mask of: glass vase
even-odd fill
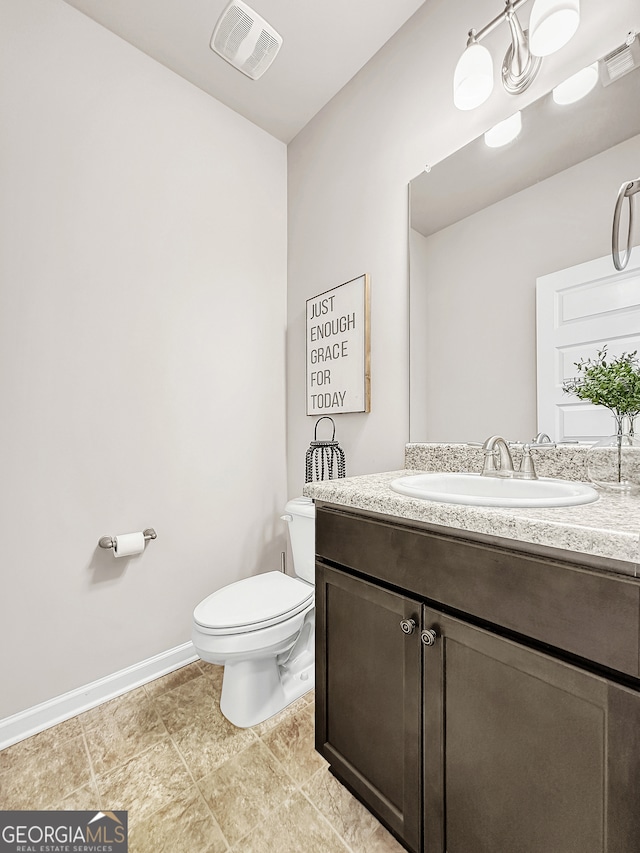
[[[626,422],[624,418],[615,416],[616,432],[612,435],[601,439],[590,447],[587,453],[587,472],[590,481],[601,488],[618,493],[628,494],[640,492],[640,441],[625,430]]]

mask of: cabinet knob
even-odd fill
[[[413,633],[416,627],[416,622],[412,619],[405,619],[400,622],[401,631],[408,635]]]
[[[436,643],[437,635],[435,631],[430,629],[426,629],[421,632],[421,639],[422,643],[426,646],[432,646]]]

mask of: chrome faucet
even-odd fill
[[[482,476],[493,476],[512,477],[514,473],[513,461],[510,450],[506,441],[502,436],[494,435],[486,440],[483,445],[484,457]],[[496,468],[496,451],[498,451],[499,457],[499,468]]]
[[[524,444],[523,453],[520,469],[515,471],[512,456],[507,442],[502,436],[494,435],[487,439],[483,445],[484,456],[482,476],[527,479],[537,479],[529,444]],[[496,467],[496,452],[498,453],[499,467]]]

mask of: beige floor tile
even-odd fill
[[[160,695],[178,687],[196,677],[199,677],[202,673],[197,662],[193,662],[144,685],[144,689],[151,698],[155,698]]]
[[[80,717],[95,773],[102,774],[129,760],[133,756],[143,751],[166,736],[167,732],[158,714],[154,703],[142,687],[88,712]]]
[[[318,772],[303,786],[303,791],[315,806],[331,824],[339,835],[350,845],[354,845],[361,849],[366,849],[365,843],[379,825],[377,821],[352,794],[325,769]]]
[[[74,717],[11,746],[0,751],[0,773],[2,773],[19,768],[28,757],[36,753],[43,753],[53,749],[60,749],[62,744],[71,739],[76,738],[82,734],[82,729],[78,717]]]
[[[296,792],[291,799],[273,812],[254,830],[232,848],[233,853],[349,853],[348,848],[338,837],[328,823],[300,792]]]
[[[193,787],[149,817],[137,823],[129,832],[129,848],[132,853],[225,853],[228,847],[220,829],[196,788]]]
[[[233,844],[246,835],[274,809],[293,793],[295,786],[291,779],[273,755],[260,741],[256,742],[198,782],[200,789],[229,844]]]
[[[49,804],[91,782],[90,764],[83,736],[79,735],[59,742],[51,737],[42,740],[40,748],[23,749],[21,759],[17,764],[12,760],[12,768],[0,774],[0,804],[3,809],[22,809],[35,810],[47,808]]]
[[[154,812],[166,806],[173,800],[184,795],[186,791],[192,787],[192,780],[170,738],[166,738],[117,768],[97,777],[96,781],[103,809],[128,811],[130,828],[145,819]]]
[[[333,827],[354,853],[402,853],[403,849],[370,812],[327,770],[322,770],[317,773],[303,786],[302,790]]]
[[[366,847],[353,847],[353,853],[405,853],[405,848],[380,824],[373,834],[367,840]]]
[[[47,810],[78,810],[83,811],[100,810],[101,805],[100,798],[93,781],[88,784],[77,789],[61,799],[57,799],[47,805]]]
[[[196,780],[201,778],[240,752],[256,740],[256,736],[251,729],[243,729],[235,727],[222,715],[217,702],[212,702],[206,714],[194,714],[191,722],[172,734],[172,739]]]
[[[309,705],[302,696],[300,698],[276,714],[264,721],[252,727],[253,731],[260,736],[275,728],[281,723],[296,714]]]
[[[130,853],[226,853],[232,844],[234,853],[402,853],[403,847],[326,771],[327,764],[314,750],[314,695],[313,690],[279,714],[252,729],[237,729],[220,712],[219,701],[223,669],[200,661],[0,752],[0,809],[123,809],[129,811]]]
[[[298,785],[307,781],[313,774],[326,765],[325,760],[314,750],[314,707],[306,705],[302,710],[285,720],[272,730],[262,736],[263,741],[282,764]]]
[[[76,718],[85,732],[90,729],[100,727],[112,717],[116,715],[125,717],[131,715],[136,706],[147,708],[150,704],[150,700],[144,686],[142,686],[123,694],[81,714]]]
[[[208,719],[219,703],[219,697],[210,679],[200,675],[173,689],[156,697],[154,701],[159,714],[170,734],[173,734],[193,724],[195,719]]]

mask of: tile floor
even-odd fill
[[[223,668],[198,661],[0,752],[0,809],[29,809],[128,810],[130,853],[347,853],[402,853],[403,848],[328,772],[326,762],[313,750],[314,706],[311,692],[277,716],[251,729],[236,729],[222,715],[218,706]]]

